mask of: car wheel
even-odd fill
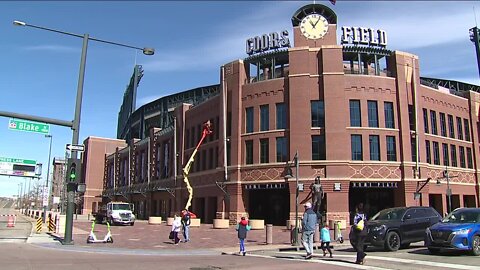
[[[440,254],[440,250],[435,248],[431,248],[429,247],[428,249],[430,253],[436,255]]]
[[[472,244],[472,254],[476,256],[479,256],[480,254],[480,236],[477,235],[473,237]]]
[[[405,244],[401,244],[400,248],[403,249],[409,248],[410,244],[411,243],[403,243]]]
[[[397,251],[400,247],[400,237],[397,232],[392,231],[387,234],[385,242],[385,249],[388,251]]]
[[[134,226],[134,222],[133,222],[129,224],[131,225],[129,226]]]

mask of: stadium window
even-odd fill
[[[462,119],[460,117],[456,117],[457,125],[457,137],[459,140],[463,140],[463,134],[462,123]]]
[[[446,120],[445,113],[440,113],[440,124],[441,132],[441,136],[445,137],[447,136],[446,125]]]
[[[368,119],[369,127],[379,127],[378,120],[378,108],[377,101],[373,101],[369,100],[368,102],[367,100],[368,110]]]
[[[245,112],[246,114],[246,118],[245,116],[246,122],[246,133],[252,133],[254,129],[254,116],[253,111],[254,113],[253,107],[248,107]]]
[[[248,164],[253,164],[253,141],[251,140],[247,140],[249,141],[245,141],[245,163]]]
[[[452,115],[448,115],[449,132],[449,137],[451,138],[455,138],[454,126],[454,122],[453,117]]]
[[[276,140],[276,161],[279,162],[284,162],[288,161],[287,148],[287,138],[285,137],[277,137]]]
[[[443,164],[444,166],[448,166],[450,165],[449,163],[449,159],[448,144],[444,143],[442,144],[443,160]]]
[[[312,137],[312,160],[325,160],[326,158],[325,136],[326,135],[315,135],[313,136]]]
[[[412,160],[414,163],[417,159],[416,139],[415,138],[411,138],[411,154]]]
[[[380,153],[379,136],[377,135],[370,135],[369,138],[370,157],[370,160],[373,160],[380,161]]]
[[[424,132],[426,133],[429,133],[428,118],[428,113],[427,109],[424,108],[423,111],[424,128]]]
[[[285,103],[277,103],[276,106],[276,129],[285,129],[286,127],[286,110]]]
[[[453,167],[457,167],[458,166],[457,161],[456,146],[454,145],[450,145],[451,155],[451,162]]]
[[[425,141],[426,153],[426,162],[430,164],[432,163],[431,156],[430,145],[430,141],[428,140]]]
[[[269,163],[269,139],[267,138],[263,139],[260,139],[260,163]]]
[[[433,147],[434,163],[436,165],[440,165],[440,160],[439,143],[437,142],[431,142],[433,143]]]
[[[393,103],[391,102],[384,102],[384,106],[385,122],[385,127],[388,128],[395,128],[394,120],[394,116]]]
[[[472,151],[472,149],[468,147],[466,148],[467,154],[467,164],[468,168],[472,169],[473,167]]]
[[[430,111],[431,127],[432,134],[436,135],[438,134],[437,129],[436,112],[432,110]]]
[[[462,168],[466,168],[465,151],[464,147],[463,146],[459,146],[460,166]]]
[[[413,106],[414,105],[408,105],[409,121],[410,130],[415,130],[414,112]]]
[[[349,105],[350,103],[350,126],[353,127],[361,127],[361,114],[360,101],[358,100],[350,100]]]
[[[351,135],[351,148],[352,160],[363,160],[362,141],[362,135]]]
[[[324,115],[324,102],[319,100],[315,100],[317,101],[311,101],[311,126],[314,127],[324,127],[325,116]]]
[[[464,120],[464,124],[465,138],[466,141],[470,141],[470,132],[469,123],[468,119],[462,119]]]
[[[387,161],[397,161],[396,148],[396,143],[395,136],[386,136],[387,148]]]
[[[261,105],[260,108],[260,130],[263,131],[268,131],[269,129],[269,106],[268,104],[266,105]]]

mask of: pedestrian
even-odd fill
[[[321,239],[321,248],[323,252],[323,256],[326,256],[326,250],[329,252],[330,256],[330,258],[333,258],[332,252],[330,247],[330,243],[331,241],[329,228],[327,224],[325,224],[320,233]]]
[[[182,217],[181,221],[183,230],[183,235],[184,239],[183,242],[188,242],[190,241],[189,234],[189,230],[191,222],[191,216],[189,211],[187,210],[189,209],[184,209],[182,212]]]
[[[239,254],[242,254],[244,257],[246,253],[245,248],[245,243],[244,243],[247,236],[247,232],[251,229],[251,226],[248,225],[248,221],[245,217],[241,217],[241,221],[237,224],[236,229],[237,232],[238,230],[238,235],[240,246],[240,250]]]
[[[355,263],[362,265],[366,262],[365,257],[367,255],[364,251],[364,243],[367,236],[367,225],[366,227],[367,218],[365,214],[364,215],[364,210],[363,203],[359,203],[356,208],[356,213],[354,219],[354,223],[351,229],[352,233],[351,234],[353,239],[355,239],[352,243],[354,244],[354,248],[357,254]]]
[[[173,236],[174,244],[177,246],[180,240],[178,236],[179,231],[180,233],[181,226],[181,222],[180,217],[175,214],[174,216],[174,220],[172,224],[172,228],[171,231],[173,232]]]
[[[304,204],[305,210],[302,220],[302,243],[305,248],[307,254],[306,255],[305,259],[310,259],[312,258],[313,248],[313,238],[317,222],[318,222],[316,213],[314,212],[312,208],[312,203],[308,202]]]

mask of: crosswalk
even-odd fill
[[[431,260],[407,259],[394,256],[396,253],[391,253],[392,257],[368,255],[368,263],[364,265],[358,265],[353,263],[356,258],[356,254],[335,254],[333,259],[316,256],[310,260],[304,260],[304,252],[278,252],[276,253],[252,253],[248,255],[251,256],[265,258],[273,258],[283,260],[296,260],[304,262],[339,266],[357,269],[382,270],[415,269],[451,269],[472,270],[476,270],[480,269],[478,264],[472,265],[453,263],[439,262]],[[480,263],[480,258],[468,256],[469,259]],[[433,257],[428,257],[427,258],[432,259]]]

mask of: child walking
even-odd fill
[[[248,225],[248,221],[245,217],[241,217],[241,221],[237,224],[236,229],[238,232],[238,236],[240,243],[240,250],[239,254],[242,254],[244,257],[246,253],[244,242],[247,236],[247,230],[248,232],[251,228],[252,227]]]
[[[331,242],[329,228],[327,224],[325,224],[321,231],[320,236],[321,234],[321,248],[323,252],[323,256],[326,256],[326,249],[329,253],[331,258],[333,257],[332,252],[330,246],[330,240]]]

